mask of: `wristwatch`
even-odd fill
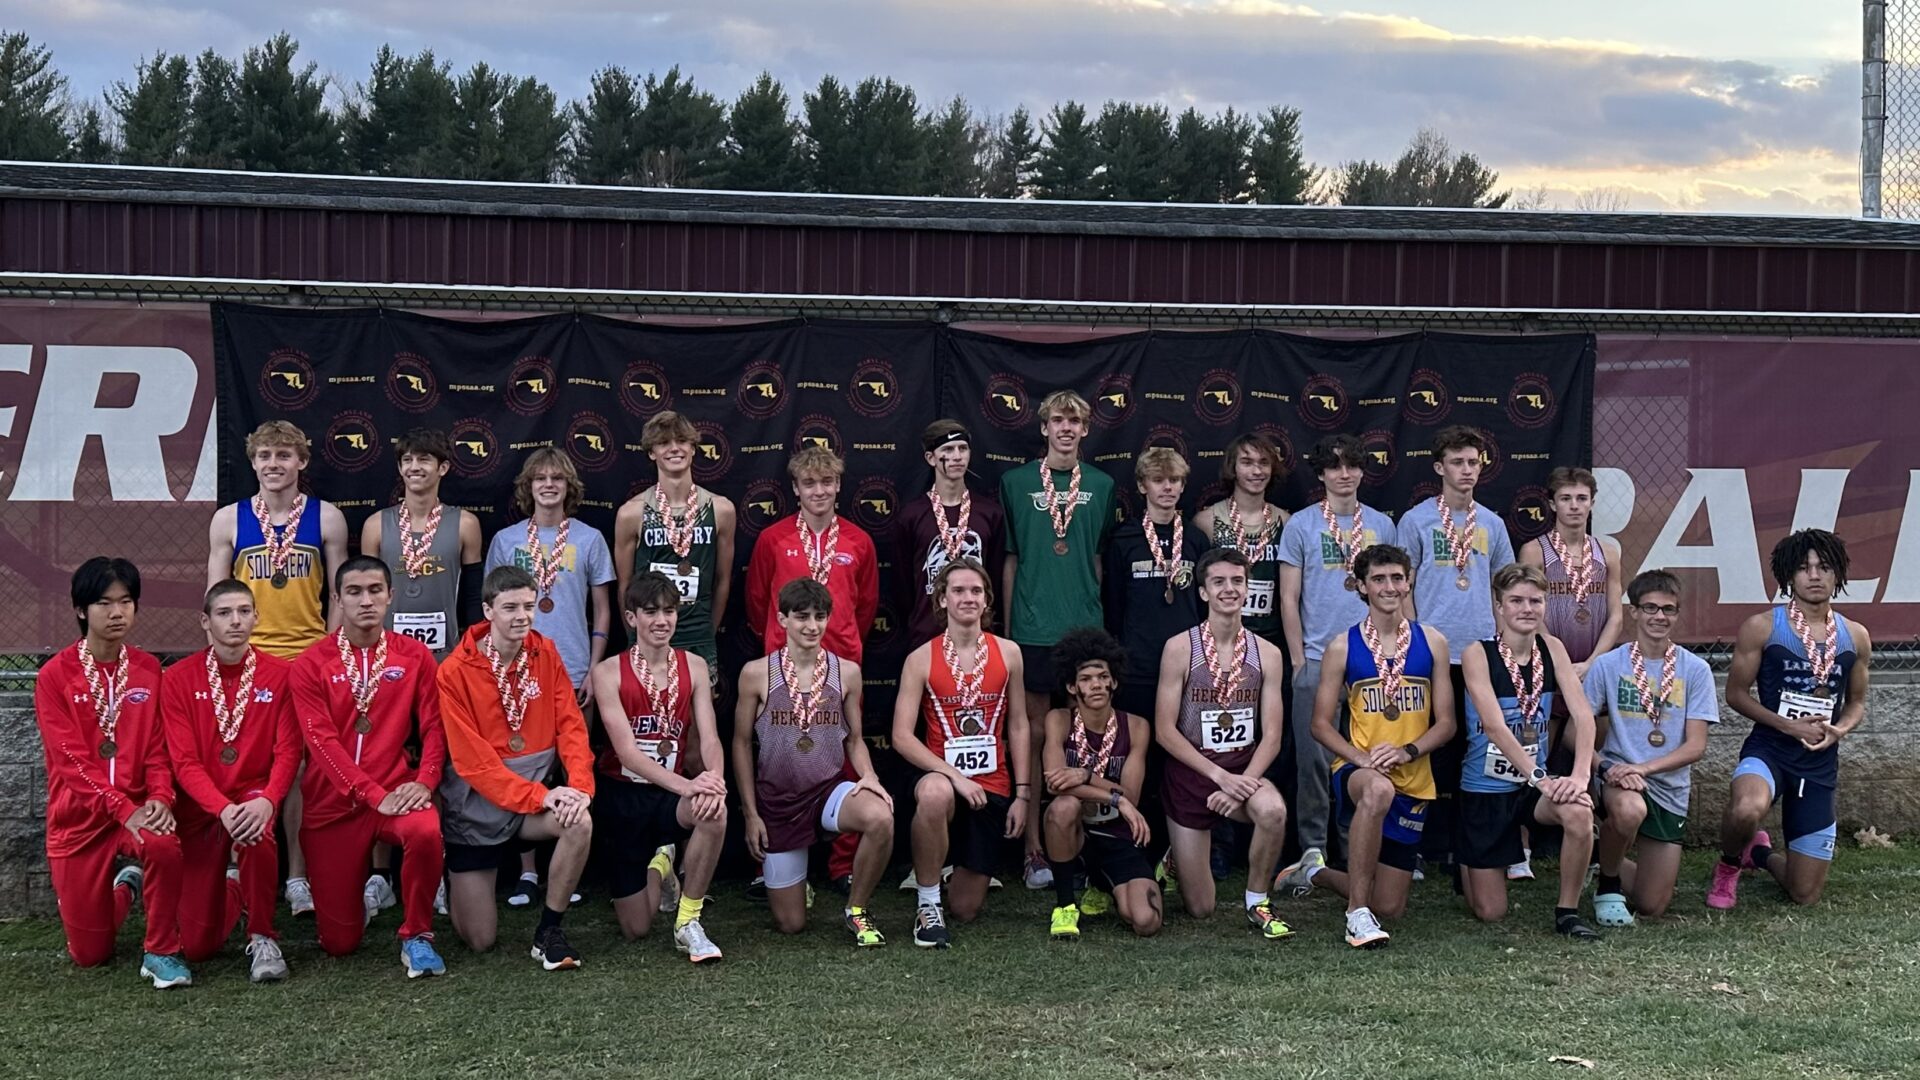
[[[1539,766],[1535,766],[1527,780],[1528,786],[1538,788],[1543,781],[1548,778],[1548,772],[1546,768]]]
[[[1117,789],[1111,790],[1108,802],[1110,810],[1118,810],[1122,797],[1122,793]]]
[[[1409,762],[1418,760],[1423,754],[1415,742],[1411,742],[1401,747],[1402,751],[1408,756]]]

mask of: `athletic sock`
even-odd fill
[[[550,928],[559,926],[564,916],[563,912],[554,911],[550,906],[543,905],[538,925],[538,930],[543,931]]]
[[[920,884],[916,875],[915,882],[915,888],[917,899],[917,906],[932,907],[939,907],[941,900],[941,889],[939,884],[927,885]]]
[[[1070,861],[1056,861],[1049,858],[1048,865],[1051,871],[1058,907],[1072,906],[1078,902],[1074,884],[1076,869],[1075,863]]]
[[[678,902],[678,909],[675,922],[675,931],[685,926],[689,923],[700,919],[704,904],[704,897],[695,898],[682,895]]]
[[[671,859],[664,848],[657,850],[648,864],[648,869],[660,874],[663,881],[673,875],[673,864]]]
[[[1622,893],[1623,889],[1621,877],[1617,875],[1609,875],[1602,873],[1597,877],[1595,890],[1597,894]]]
[[[1318,873],[1329,868],[1323,863],[1309,865],[1305,870],[1305,876],[1310,883]]]
[[[1554,910],[1556,925],[1562,920],[1568,918],[1577,918],[1579,913],[1577,908],[1556,906]]]
[[[1741,855],[1730,855],[1722,854],[1719,861],[1723,864],[1736,869],[1740,869],[1744,863]]]
[[[520,874],[520,881],[535,885],[538,885],[540,880],[538,872],[532,871],[525,871]]]
[[[1772,845],[1754,845],[1748,854],[1754,866],[1764,870],[1768,861],[1773,853]]]
[[[1246,891],[1244,895],[1245,907],[1250,910],[1260,904],[1266,902],[1269,898],[1269,894],[1265,892],[1260,892]]]

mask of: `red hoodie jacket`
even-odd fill
[[[120,827],[145,803],[153,798],[171,806],[174,800],[173,782],[160,718],[161,670],[156,658],[141,650],[123,645],[121,663],[132,664],[114,735],[115,756],[109,760],[98,753],[104,737],[98,725],[76,643],[59,652],[41,668],[35,686],[35,712],[46,758],[48,793],[46,836],[48,857],[74,855],[103,832]],[[111,686],[119,664],[100,666],[106,685]]]
[[[446,755],[433,654],[424,644],[402,635],[386,630],[387,655],[369,715],[370,732],[355,731],[355,704],[338,646],[339,633],[328,634],[296,659],[292,676],[294,709],[312,759],[301,781],[305,808],[303,828],[319,828],[365,809],[376,807],[394,787],[410,781],[437,788]],[[421,751],[417,767],[409,761],[405,743],[416,738]],[[354,650],[356,664],[369,664],[374,650]]]
[[[875,548],[868,534],[848,519],[841,517],[835,557],[826,582],[834,604],[823,640],[823,648],[857,664],[863,656],[863,637],[873,622],[878,606],[878,572]],[[797,513],[769,526],[756,540],[747,572],[746,613],[749,627],[762,636],[765,652],[770,653],[785,645],[785,633],[778,621],[777,593],[787,582],[810,575],[807,554],[799,541]]]
[[[509,747],[510,731],[490,663],[481,647],[481,639],[490,633],[490,622],[482,621],[469,629],[453,653],[439,666],[438,676],[443,723],[453,768],[476,791],[500,808],[522,814],[539,813],[550,790],[547,785],[520,777],[503,763],[503,758],[556,748],[570,787],[589,795],[594,794],[594,777],[586,727],[568,672],[553,643],[536,632],[530,632],[522,647],[529,657],[528,675],[537,681],[540,692],[529,701],[519,734],[525,743],[518,752]]]

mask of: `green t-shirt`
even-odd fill
[[[1012,598],[1008,601],[1009,636],[1018,644],[1051,645],[1070,629],[1104,625],[1096,566],[1113,522],[1115,482],[1100,468],[1082,465],[1078,502],[1066,532],[1067,553],[1056,555],[1053,521],[1047,510],[1040,474],[1041,462],[1036,460],[1009,470],[1001,479],[1000,500],[1008,522],[1007,550],[1019,559]],[[1057,498],[1063,506],[1071,483],[1071,471],[1052,471]]]
[[[715,515],[711,494],[701,489],[688,556],[689,574],[679,574],[680,557],[670,545],[667,528],[650,497],[644,505],[640,534],[634,551],[634,574],[655,570],[664,574],[674,582],[682,597],[677,628],[671,642],[673,647],[692,650],[712,662],[715,637],[712,615],[718,568]]]

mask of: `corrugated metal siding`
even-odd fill
[[[1915,262],[1906,251],[1842,245],[1789,247],[1483,241],[1194,237],[995,233],[942,230],[594,220],[291,208],[239,208],[57,199],[0,199],[0,269],[24,272],[570,288],[1185,303],[1874,313],[1916,313]]]

